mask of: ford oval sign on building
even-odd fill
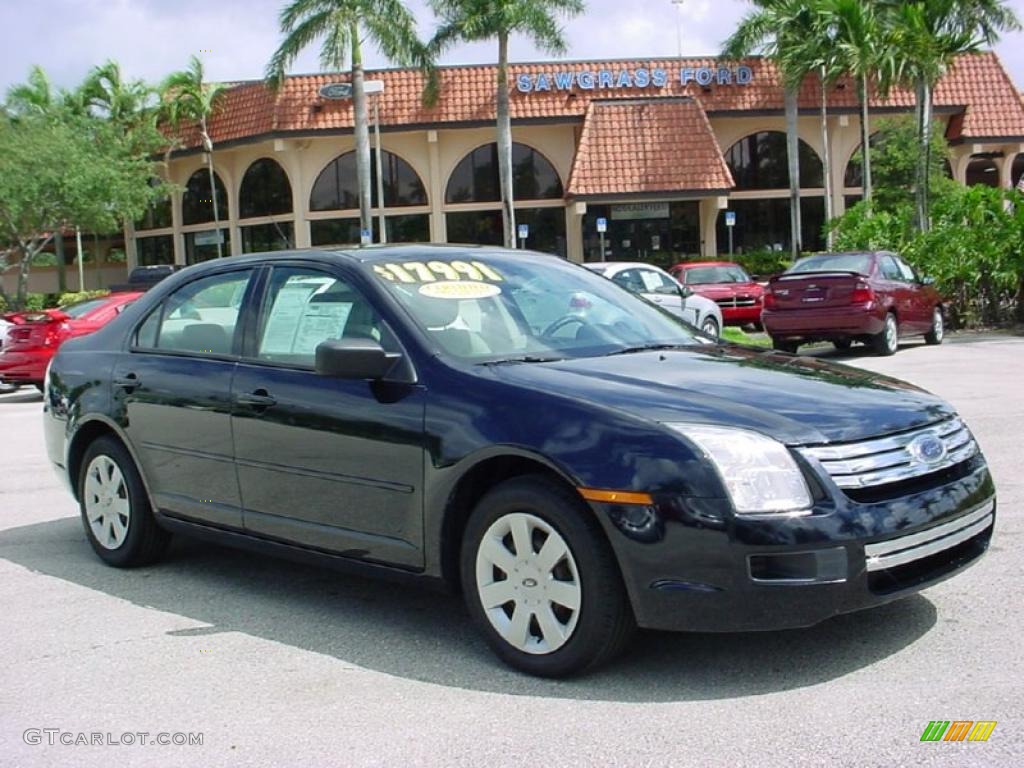
[[[352,92],[352,87],[351,83],[333,83],[322,86],[319,90],[319,94],[322,98],[330,100],[342,100],[351,98]]]

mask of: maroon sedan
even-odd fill
[[[697,294],[715,301],[720,307],[725,325],[759,325],[761,321],[763,288],[750,277],[740,265],[730,262],[707,261],[676,264],[669,272],[681,283]]]
[[[869,345],[880,355],[890,355],[896,352],[901,337],[923,335],[927,344],[939,344],[943,341],[944,328],[941,298],[929,279],[919,278],[910,266],[892,252],[819,254],[801,260],[783,274],[772,278],[764,293],[763,324],[776,349],[794,353],[802,342],[830,341],[839,349],[847,349],[855,340]]]

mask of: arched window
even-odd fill
[[[726,154],[726,161],[735,181],[737,190],[787,189],[789,185],[788,165],[785,133],[777,131],[765,131],[749,135],[735,143]],[[799,141],[800,187],[806,189],[824,187],[822,162],[814,150],[804,140]]]
[[[172,227],[172,205],[169,196],[155,200],[151,203],[144,214],[135,224],[135,230],[148,230]],[[150,187],[158,187],[163,183],[160,179],[150,178]]]
[[[290,183],[284,170],[276,161],[269,158],[262,158],[252,163],[246,171],[242,180],[239,196],[240,218],[247,218],[287,214],[292,212],[292,193]]]
[[[209,180],[209,171],[205,168],[201,168],[192,174],[185,187],[182,202],[182,217],[184,225],[199,224],[213,221],[212,197]],[[217,197],[217,209],[219,221],[224,221],[228,220],[228,202],[226,190],[219,175],[215,174],[215,181]]]
[[[863,170],[862,147],[863,146],[859,145],[850,158],[845,171],[844,180],[844,187],[859,187],[863,186]],[[875,133],[870,136],[869,142],[873,153],[877,150],[881,148],[884,135],[879,133]]]
[[[976,156],[971,159],[966,171],[966,177],[965,181],[967,186],[981,185],[993,187],[1000,187],[1000,178],[999,169],[995,161],[989,157],[978,157]]]
[[[359,208],[359,195],[355,152],[348,152],[331,161],[321,172],[313,187],[310,198],[310,210],[317,211]],[[384,208],[427,205],[425,188],[419,176],[409,163],[393,153],[383,149],[381,158],[382,162],[384,197]],[[372,207],[379,207],[377,196],[375,150],[371,149],[371,185]]]
[[[1011,174],[1011,179],[1014,187],[1019,186],[1023,177],[1024,179],[1024,152],[1016,156],[1012,165]]]
[[[461,160],[452,173],[447,184],[446,204],[495,202],[500,200],[499,174],[496,142],[474,149]],[[564,196],[562,182],[556,170],[544,156],[529,146],[512,143],[513,195],[516,201],[525,200],[559,199]]]

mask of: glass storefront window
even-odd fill
[[[748,200],[730,200],[728,210],[736,212],[736,223],[734,227],[734,251],[740,253],[764,250],[788,251],[791,246],[789,208],[789,198],[771,198]],[[824,197],[801,198],[803,248],[806,252],[820,250],[825,246],[821,231],[824,224]],[[725,223],[725,211],[720,211],[717,222],[717,245],[720,254],[728,254],[728,232]]]
[[[310,222],[311,242],[312,246],[329,246],[334,245],[345,246],[358,245],[360,241],[360,227],[358,218],[342,218],[338,219],[315,220]],[[430,242],[429,214],[386,215],[387,239],[389,243]],[[376,243],[379,223],[379,219],[375,216],[373,220],[373,236]]]
[[[250,165],[245,173],[240,187],[239,200],[240,218],[247,218],[287,214],[291,214],[293,206],[291,185],[283,168],[275,161],[269,158],[261,158]]]
[[[310,210],[317,211],[355,209],[359,207],[359,194],[355,152],[348,152],[331,161],[321,172],[314,185],[310,198]],[[425,188],[419,176],[408,162],[391,152],[383,149],[381,158],[382,164],[385,208],[395,207],[427,205],[427,198]],[[371,204],[373,208],[379,207],[377,195],[375,149],[371,148]]]
[[[765,131],[747,136],[734,144],[725,155],[726,162],[733,176],[737,190],[772,189],[785,189],[789,187],[789,175],[785,132]],[[823,165],[816,152],[804,140],[799,141],[800,185],[802,189],[820,188],[824,186]]]
[[[240,227],[242,253],[263,252],[289,249],[294,247],[294,231],[292,222],[274,222],[265,224],[244,226]]]
[[[213,208],[211,200],[211,193],[209,171],[205,168],[201,168],[192,174],[187,183],[182,197],[182,216],[184,225],[198,224],[214,221]],[[214,175],[217,194],[217,209],[219,220],[224,221],[228,219],[228,200],[226,190],[218,173]]]
[[[149,266],[174,263],[174,244],[172,235],[159,235],[146,237],[136,237],[136,248],[138,266]]]
[[[189,232],[184,234],[186,263],[190,265],[219,257],[218,256],[215,231],[214,229],[197,232]],[[224,256],[230,255],[230,230],[223,227],[220,231],[223,241],[221,251]]]
[[[172,206],[170,198],[162,198],[150,204],[142,218],[135,222],[135,229],[140,230],[148,230],[172,227]],[[157,187],[162,183],[159,179],[150,179],[150,187]]]
[[[561,207],[516,209],[516,223],[528,225],[529,235],[525,242],[525,249],[554,254],[564,258],[567,254],[565,219],[565,209]],[[446,217],[448,243],[503,245],[502,215],[500,210],[449,212]]]
[[[657,203],[590,205],[582,220],[585,261],[601,261],[600,236],[596,228],[597,218],[605,218],[607,223],[604,261],[642,261],[666,268],[680,262],[698,257],[701,252],[700,229],[700,205],[698,201],[674,201]]]
[[[446,203],[496,202],[500,200],[499,170],[496,142],[476,148],[464,157],[452,172],[447,185]],[[563,197],[563,187],[558,173],[546,158],[531,147],[513,142],[512,149],[513,183],[513,195],[515,200],[559,199]]]

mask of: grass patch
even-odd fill
[[[723,341],[765,348],[771,348],[771,340],[766,334],[748,334],[738,327],[728,326],[721,332],[721,337]]]

